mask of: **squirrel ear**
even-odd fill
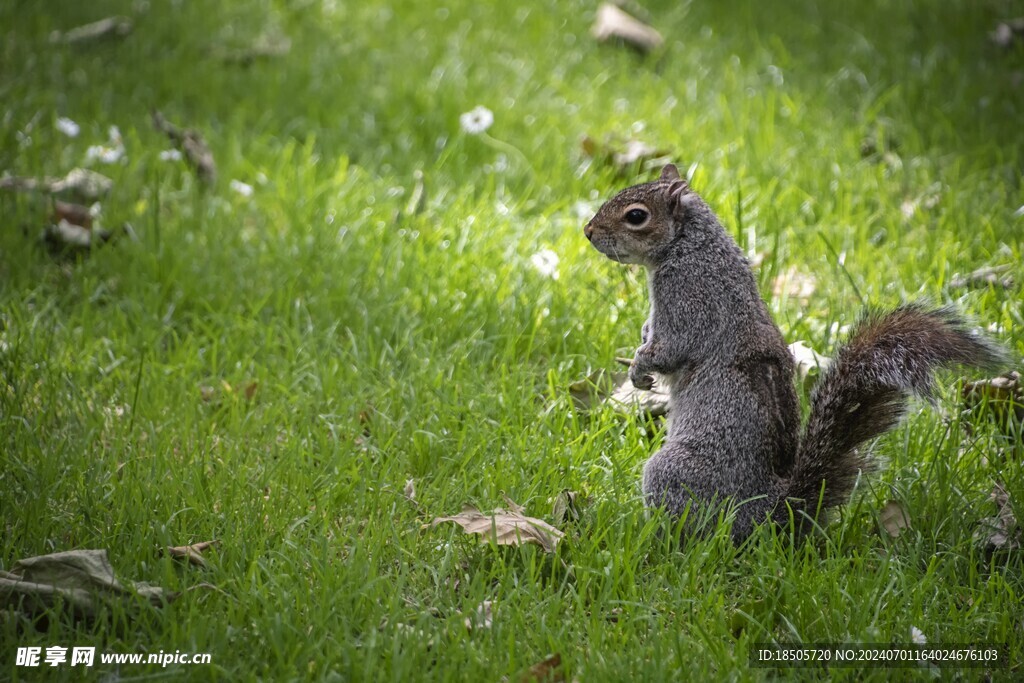
[[[668,164],[663,167],[660,177],[660,180],[667,181],[678,180],[680,177],[677,167],[673,164]]]

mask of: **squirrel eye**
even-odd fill
[[[647,219],[649,215],[647,211],[638,208],[634,208],[625,213],[624,219],[631,225],[638,226],[644,223]]]

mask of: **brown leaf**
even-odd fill
[[[598,369],[585,377],[570,384],[568,390],[576,409],[582,411],[588,410],[599,404],[612,394],[616,386],[621,380],[625,373],[611,373],[604,369]]]
[[[492,541],[499,545],[511,545],[516,546],[527,543],[539,544],[546,552],[553,552],[564,535],[560,530],[541,520],[525,516],[517,512],[512,512],[499,508],[490,513],[483,513],[472,507],[468,506],[455,516],[438,517],[423,528],[432,528],[446,522],[451,522],[460,525],[466,533],[480,535],[482,544]]]
[[[591,33],[598,42],[618,41],[632,47],[642,53],[647,53],[661,46],[664,40],[658,31],[637,19],[615,5],[608,3],[603,3],[598,8],[594,24],[591,29]]]
[[[189,545],[172,547],[168,546],[167,549],[169,556],[181,559],[187,559],[189,563],[202,567],[206,567],[206,562],[202,555],[203,551],[210,547],[219,543],[219,540],[210,540],[212,541],[201,542]]]
[[[1013,371],[994,378],[967,383],[963,389],[964,404],[969,409],[983,407],[987,412],[1002,428],[1006,434],[1019,436],[1024,425],[1024,385],[1021,381],[1021,373]]]
[[[879,520],[883,527],[890,537],[897,538],[904,529],[909,529],[911,525],[909,516],[903,505],[899,501],[890,500],[885,505],[879,515]]]
[[[40,179],[24,177],[7,176],[0,178],[0,189],[28,192],[42,192],[54,194],[60,194],[65,193],[82,201],[95,201],[107,195],[113,187],[113,180],[97,172],[80,168],[74,168],[64,178],[56,178],[48,177]]]
[[[580,495],[575,491],[564,489],[556,497],[553,504],[552,517],[556,525],[560,525],[573,522],[578,521],[580,517],[579,501]]]
[[[630,416],[644,416],[659,417],[667,415],[670,396],[669,389],[662,376],[654,375],[654,386],[649,390],[638,389],[634,386],[626,373],[615,373],[621,377],[611,394],[605,401],[618,412]]]
[[[94,549],[82,549],[22,559],[15,563],[9,572],[0,570],[0,610],[12,609],[34,617],[57,607],[67,610],[77,619],[90,619],[96,617],[104,607],[108,608],[116,603],[124,604],[138,596],[159,607],[178,595],[144,583],[134,583],[127,587],[118,580],[110,563],[106,550]]]
[[[158,110],[153,110],[152,117],[154,126],[166,135],[175,146],[183,153],[195,170],[200,179],[211,184],[216,181],[217,171],[212,153],[200,133],[193,129],[181,129],[168,121]]]
[[[81,205],[55,200],[54,203],[54,210],[52,218],[53,223],[58,223],[63,220],[86,229],[91,229],[93,224],[93,217],[88,207]]]
[[[1022,532],[1013,511],[1009,494],[1003,486],[996,483],[990,496],[997,507],[997,516],[980,520],[979,527],[972,536],[976,542],[981,542],[989,552],[1001,550],[1016,550],[1022,547]]]
[[[245,386],[244,393],[246,400],[252,400],[255,396],[259,385],[257,381],[252,381]]]
[[[558,652],[531,666],[519,679],[520,683],[530,683],[536,681],[541,681],[551,683],[561,683],[565,681],[564,673],[561,670],[561,658]]]
[[[618,174],[625,175],[649,170],[653,168],[659,168],[669,161],[670,154],[667,150],[659,148],[642,141],[631,139],[624,142],[608,138],[605,142],[599,142],[589,136],[585,135],[581,141],[581,148],[584,154],[598,163],[613,167]]]
[[[957,275],[950,280],[949,285],[952,288],[983,287],[992,287],[1004,289],[1009,289],[1015,284],[1011,275],[1003,275],[1013,267],[1008,264],[994,266],[982,267],[966,275]]]
[[[130,18],[122,16],[113,16],[71,29],[65,32],[55,31],[50,34],[50,41],[54,43],[75,44],[93,41],[109,37],[122,37],[128,35],[133,30],[133,24]]]

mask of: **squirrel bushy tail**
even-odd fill
[[[1002,350],[975,332],[950,308],[931,309],[917,304],[908,304],[886,313],[870,312],[865,315],[822,375],[812,393],[810,414],[785,491],[799,534],[820,508],[829,508],[846,502],[861,471],[873,470],[871,461],[857,450],[859,446],[896,426],[906,409],[910,395],[932,398],[934,370],[949,365],[993,367],[1006,360]],[[785,505],[779,505],[775,512],[776,521],[786,525],[789,514]]]

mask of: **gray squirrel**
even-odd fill
[[[675,165],[666,165],[658,180],[626,188],[604,204],[583,231],[595,248],[614,261],[643,265],[648,273],[650,309],[628,376],[636,388],[651,389],[654,372],[663,376],[670,388],[669,424],[663,446],[644,465],[642,488],[646,503],[680,517],[689,509],[689,520],[724,503],[737,506],[731,534],[736,543],[745,540],[757,524],[769,521],[802,537],[812,528],[820,512],[847,501],[861,472],[872,470],[872,461],[857,447],[896,426],[911,394],[931,396],[934,369],[953,364],[992,368],[1005,361],[1001,348],[971,330],[952,309],[906,304],[890,312],[867,312],[813,388],[809,419],[801,434],[800,409],[794,386],[794,361],[760,294],[747,261],[706,203],[681,179]]]

